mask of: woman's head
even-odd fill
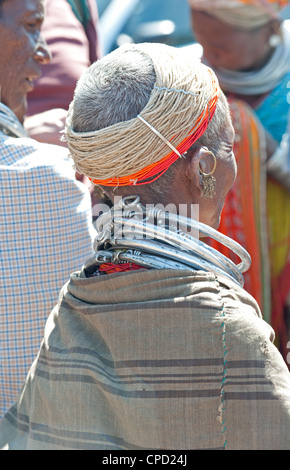
[[[236,26],[231,25],[207,12],[191,9],[191,20],[196,39],[203,46],[203,55],[211,66],[215,68],[220,68],[237,71],[247,71],[261,68],[272,54],[273,50],[271,39],[274,35],[280,34],[279,29],[279,22],[276,20],[270,20],[265,24],[253,29],[242,29]]]
[[[236,169],[232,151],[233,141],[233,131],[226,99],[220,90],[215,76],[209,68],[197,62],[193,63],[183,51],[163,45],[147,45],[124,46],[123,47],[94,64],[83,76],[78,84],[70,111],[67,126],[67,136],[69,148],[79,170],[103,186],[102,182],[107,181],[104,188],[108,196],[139,194],[145,204],[201,204],[203,222],[217,226],[225,194],[233,183]],[[215,157],[217,162],[215,174],[218,178],[216,185],[216,194],[210,202],[202,197],[200,168],[206,173],[211,172]],[[155,179],[155,164],[163,171],[165,165],[166,172]],[[178,158],[169,146],[183,154],[187,150],[186,158]],[[168,157],[175,156],[175,162],[166,167]],[[114,176],[117,184],[109,185]],[[123,179],[130,183],[119,184]],[[142,172],[149,177],[145,181]],[[136,181],[128,178],[133,174]],[[137,177],[142,179],[140,186]],[[215,154],[214,160],[210,152]]]
[[[281,39],[279,11],[289,0],[188,0],[191,10],[191,20],[195,36],[198,42],[203,46],[204,56],[210,65],[216,69],[221,68],[236,71],[249,71],[261,68],[270,59],[275,46],[273,36],[277,46],[277,38]]]

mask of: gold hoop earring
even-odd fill
[[[212,199],[216,193],[215,190],[215,185],[216,179],[213,175],[215,171],[217,162],[216,161],[216,157],[212,152],[208,152],[208,155],[209,154],[213,157],[214,163],[213,169],[209,173],[205,173],[201,170],[199,162],[199,171],[201,175],[202,196],[208,198]]]

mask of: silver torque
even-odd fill
[[[241,271],[239,269],[233,262],[223,255],[199,240],[190,236],[184,237],[177,233],[169,231],[160,227],[157,228],[148,224],[131,219],[128,220],[124,219],[115,221],[121,224],[135,230],[130,233],[135,235],[138,239],[142,239],[142,235],[147,238],[161,240],[170,244],[180,249],[195,255],[199,255],[211,262],[214,260],[215,264],[222,269],[229,270],[239,277]]]
[[[89,261],[89,265],[94,263],[101,264],[108,261],[114,263],[135,262],[142,266],[159,269],[163,267],[175,267],[172,269],[195,269],[208,271],[226,276],[243,287],[244,283],[243,274],[250,267],[251,259],[247,251],[236,242],[212,228],[193,219],[189,218],[154,207],[145,208],[140,202],[139,196],[129,196],[122,199],[108,212],[101,215],[98,220],[98,233],[94,245],[96,255]],[[228,248],[240,258],[241,262],[236,264],[224,255],[203,241],[180,228],[181,227],[197,231],[204,236],[214,239]]]
[[[213,262],[208,261],[195,254],[189,254],[188,252],[181,250],[177,250],[169,246],[166,246],[157,242],[152,242],[144,240],[124,239],[117,240],[113,242],[118,249],[125,248],[131,248],[136,250],[140,249],[142,253],[159,255],[161,257],[174,260],[182,263],[183,267],[188,266],[194,269],[204,270],[214,272],[215,274],[224,275],[234,280],[243,287],[244,281],[243,277],[239,271],[234,272],[228,269],[226,270],[220,267]]]

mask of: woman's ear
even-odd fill
[[[268,29],[266,32],[266,42],[270,48],[275,48],[280,45],[283,41],[282,33],[281,28],[281,21],[277,20],[273,20],[269,25]]]
[[[214,154],[206,147],[194,147],[191,149],[189,149],[187,157],[187,176],[190,180],[196,189],[200,196],[212,199],[215,194],[215,179],[214,174],[216,167],[216,158]]]

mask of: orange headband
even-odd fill
[[[278,6],[280,9],[288,5],[289,1],[290,0],[240,0],[241,2],[242,3],[252,5],[260,5],[264,6],[268,5],[273,6]]]

